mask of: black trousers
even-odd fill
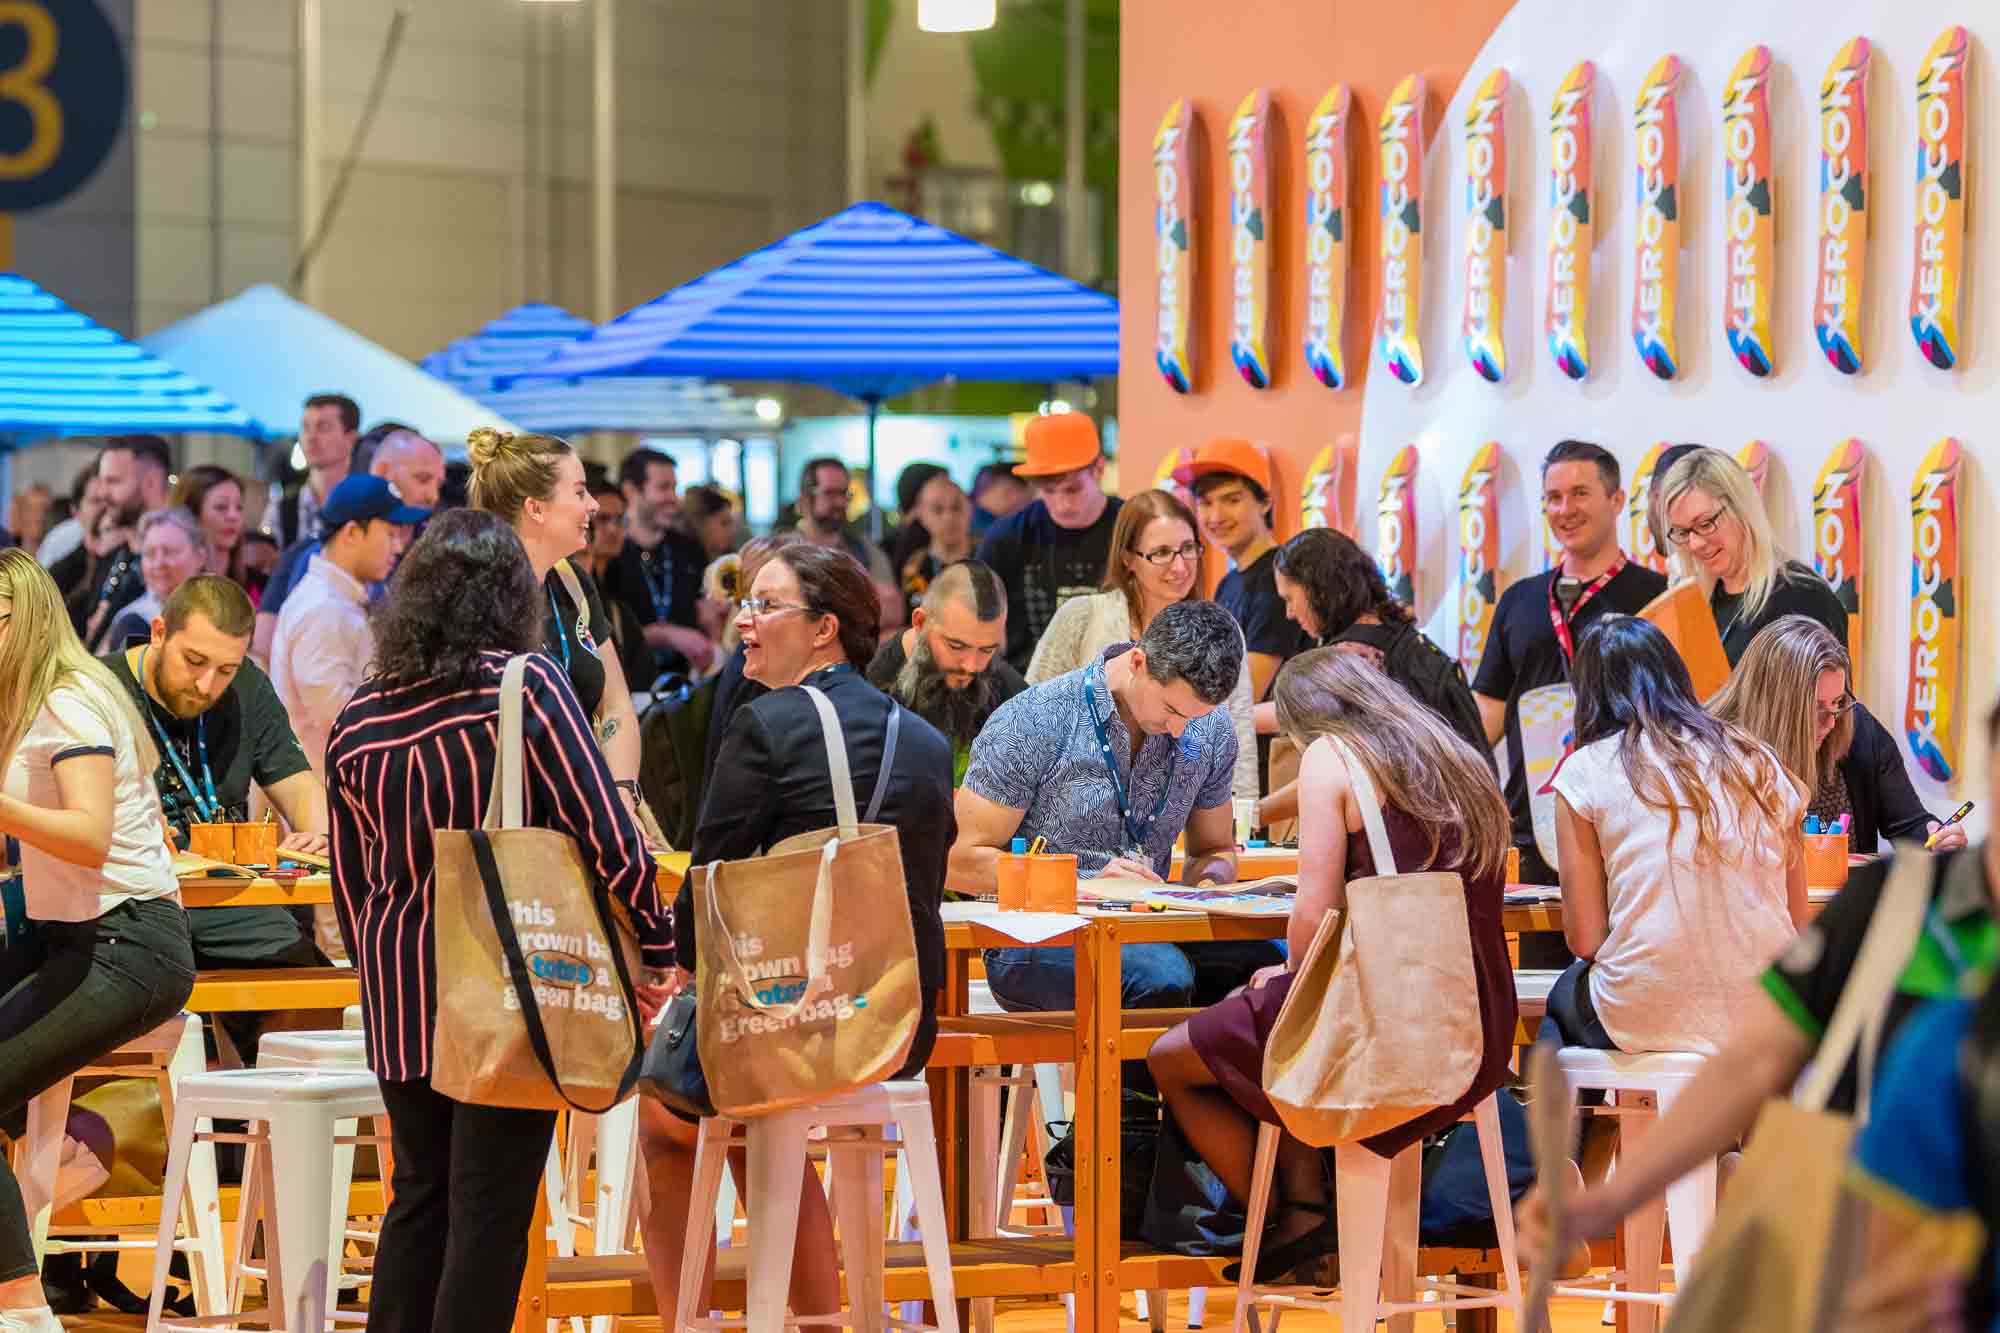
[[[193,986],[194,968],[185,913],[176,901],[156,900],[123,902],[92,922],[38,922],[28,945],[0,950],[0,1116],[17,1114],[35,1096],[105,1054],[155,1028],[179,1013]],[[23,1199],[14,1173],[0,1159],[0,1283],[37,1272]]]
[[[459,1103],[434,1091],[426,1079],[380,1084],[393,1130],[393,1198],[384,1220],[374,1269],[369,1322],[371,1333],[489,1333],[510,1328],[527,1259],[528,1234],[556,1119],[555,1113],[483,1107]]]

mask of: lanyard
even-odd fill
[[[565,674],[570,674],[571,654],[569,640],[553,590],[546,589],[551,615],[551,622],[556,633],[561,650],[562,663]]]
[[[1120,776],[1108,738],[1104,720],[1098,715],[1094,695],[1095,686],[1103,679],[1102,665],[1098,663],[1091,666],[1082,677],[1083,696],[1090,715],[1100,754],[1112,784],[1131,851],[1143,854],[1147,834],[1164,809],[1171,788],[1180,749],[1177,741],[1172,748],[1167,772],[1152,812],[1142,821],[1137,820],[1129,800],[1126,786]]]
[[[1608,570],[1585,585],[1566,618],[1563,613],[1555,590],[1562,574],[1560,562],[1552,573],[1549,585],[1549,611],[1552,624],[1559,643],[1566,667],[1573,661],[1575,649],[1570,625],[1581,613],[1583,609],[1626,565],[1628,559],[1621,553]]]
[[[213,781],[205,744],[205,716],[196,719],[196,756],[203,776],[203,785],[197,787],[186,764],[158,721],[152,702],[148,699],[145,704],[146,717],[164,752],[194,804],[202,822],[213,822],[223,811]],[[138,666],[141,689],[143,693],[146,648],[141,647]]]
[[[656,621],[667,621],[673,609],[674,597],[674,564],[669,549],[671,539],[665,537],[654,551],[640,550],[640,566],[654,609]]]

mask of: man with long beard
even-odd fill
[[[947,566],[930,586],[910,628],[886,641],[870,665],[866,678],[943,733],[954,748],[954,783],[963,779],[973,739],[998,707],[1027,688],[1024,680],[1000,653],[1006,637],[1007,605],[1004,587],[993,570],[974,559]]]

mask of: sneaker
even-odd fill
[[[54,1190],[53,1209],[59,1211],[95,1192],[109,1180],[109,1170],[89,1148],[73,1137],[64,1135]]]

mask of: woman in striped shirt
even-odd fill
[[[393,1128],[394,1187],[374,1274],[370,1327],[391,1332],[504,1329],[510,1322],[526,1256],[527,1234],[555,1119],[554,1113],[462,1105],[433,1090],[429,1081],[437,1005],[433,936],[435,878],[434,829],[479,827],[496,766],[500,679],[509,657],[532,651],[524,684],[523,737],[526,823],[567,833],[597,881],[632,910],[649,975],[672,963],[672,933],[639,829],[619,797],[587,719],[560,665],[542,653],[544,600],[519,537],[496,515],[460,509],[438,516],[403,560],[376,624],[375,674],[361,686],[334,724],[327,755],[334,898],[346,946],[360,976],[368,1063],[379,1079]],[[650,1022],[664,993],[642,985],[641,1007]]]

